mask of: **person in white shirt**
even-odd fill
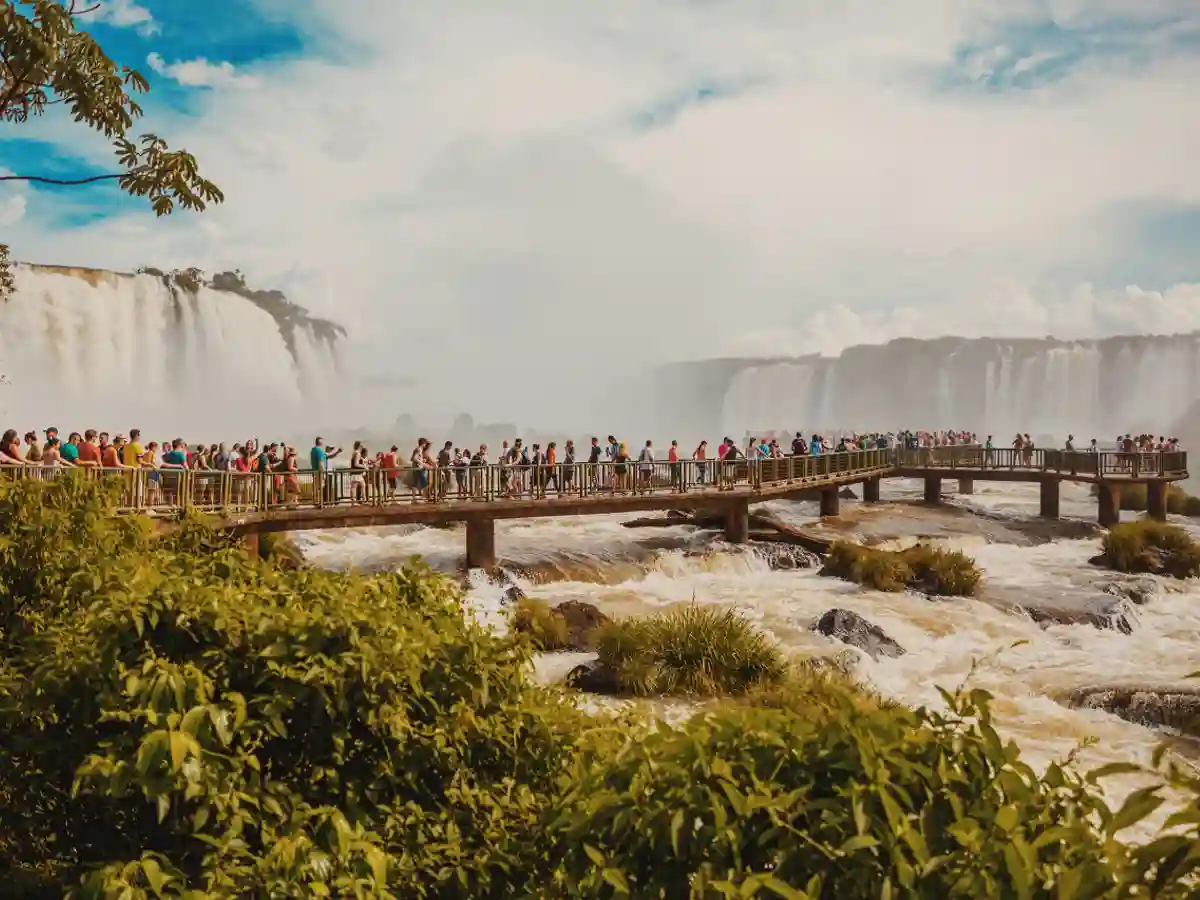
[[[655,459],[651,440],[647,440],[639,455],[639,471],[642,490],[647,492],[652,488],[652,483]]]

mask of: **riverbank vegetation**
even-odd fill
[[[971,558],[961,552],[917,544],[899,552],[867,547],[848,541],[838,541],[831,547],[821,571],[822,575],[841,578],[884,592],[897,592],[909,589],[936,596],[974,596],[982,580],[982,573]]]
[[[6,897],[155,898],[337,897],[460,898],[777,897],[790,898],[960,897],[1119,898],[1154,884],[1156,898],[1190,897],[1199,803],[1173,822],[1180,830],[1143,846],[1120,837],[1161,802],[1152,786],[1111,810],[1098,791],[1101,773],[1084,778],[1064,763],[1036,773],[993,730],[985,693],[946,696],[948,711],[911,710],[866,696],[846,680],[783,664],[744,624],[699,606],[604,628],[602,656],[614,661],[672,660],[671,690],[758,685],[742,697],[716,701],[678,727],[580,710],[569,692],[541,688],[530,678],[530,643],[476,625],[454,583],[420,566],[372,576],[279,567],[250,557],[194,518],[166,535],[154,534],[145,518],[113,515],[114,495],[95,483],[65,475],[53,482],[0,485],[0,872]]]
[[[1107,566],[1121,572],[1160,574],[1182,579],[1200,576],[1200,546],[1182,527],[1146,519],[1120,524],[1110,529],[1103,538],[1102,557]]]

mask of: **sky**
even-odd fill
[[[602,392],[608,375],[651,363],[716,356],[800,355],[904,336],[1087,336],[1200,329],[1200,3],[1171,0],[560,0],[406,0],[105,0],[85,25],[113,57],[151,79],[143,127],[192,152],[228,198],[220,208],[161,220],[110,184],[66,190],[0,185],[0,228],[21,260],[125,269],[141,266],[241,269],[253,285],[279,288],[314,312],[345,324],[352,354],[375,373],[424,372],[430,384],[467,384],[494,395],[539,392],[550,381]],[[110,170],[106,142],[53,115],[31,125],[0,128],[0,165],[13,172],[76,177]]]

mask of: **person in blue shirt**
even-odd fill
[[[341,448],[326,448],[322,437],[318,436],[314,441],[314,445],[310,452],[310,466],[313,473],[315,496],[321,498],[323,494],[325,475],[329,470],[329,460],[335,457],[341,453]]]
[[[820,438],[815,434],[813,434],[811,439],[810,448],[810,456],[817,457],[821,456],[822,447]]]
[[[77,464],[79,459],[78,445],[82,440],[80,433],[72,432],[69,437],[68,442],[64,444],[59,448],[61,457],[63,461],[73,466]]]

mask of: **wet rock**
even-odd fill
[[[1200,739],[1200,686],[1188,684],[1147,685],[1107,685],[1084,687],[1072,691],[1065,699],[1066,705],[1075,708],[1103,710],[1135,724]]]
[[[843,499],[857,500],[859,498],[850,487],[846,487],[840,490],[838,496]]]
[[[1127,600],[1135,605],[1141,606],[1153,599],[1161,592],[1160,584],[1152,578],[1135,579],[1112,582],[1101,587],[1103,592],[1112,596]]]
[[[568,600],[553,608],[554,613],[563,617],[566,621],[568,634],[568,647],[572,650],[587,650],[592,648],[595,631],[612,621],[594,605],[582,601]]]
[[[620,685],[615,671],[603,665],[597,661],[592,661],[580,665],[571,670],[566,679],[567,683],[579,690],[590,693],[609,694],[619,694]]]
[[[521,587],[515,584],[512,584],[504,590],[502,604],[515,603],[525,598],[526,594]]]
[[[1107,558],[1105,554],[1101,554],[1087,559],[1088,564],[1096,567],[1107,568]]]
[[[862,650],[873,658],[885,657],[898,657],[907,651],[878,626],[854,612],[835,608],[825,612],[812,628],[817,632]]]
[[[1124,634],[1132,634],[1134,619],[1128,600],[1124,597],[1106,594],[1098,596],[1083,597],[1035,598],[1022,600],[1017,606],[1040,625],[1087,625],[1102,630],[1114,630]]]
[[[771,570],[794,570],[815,568],[820,566],[821,562],[819,557],[814,553],[801,547],[777,542],[766,541],[761,543],[752,544],[752,550],[756,556],[766,561]]]

